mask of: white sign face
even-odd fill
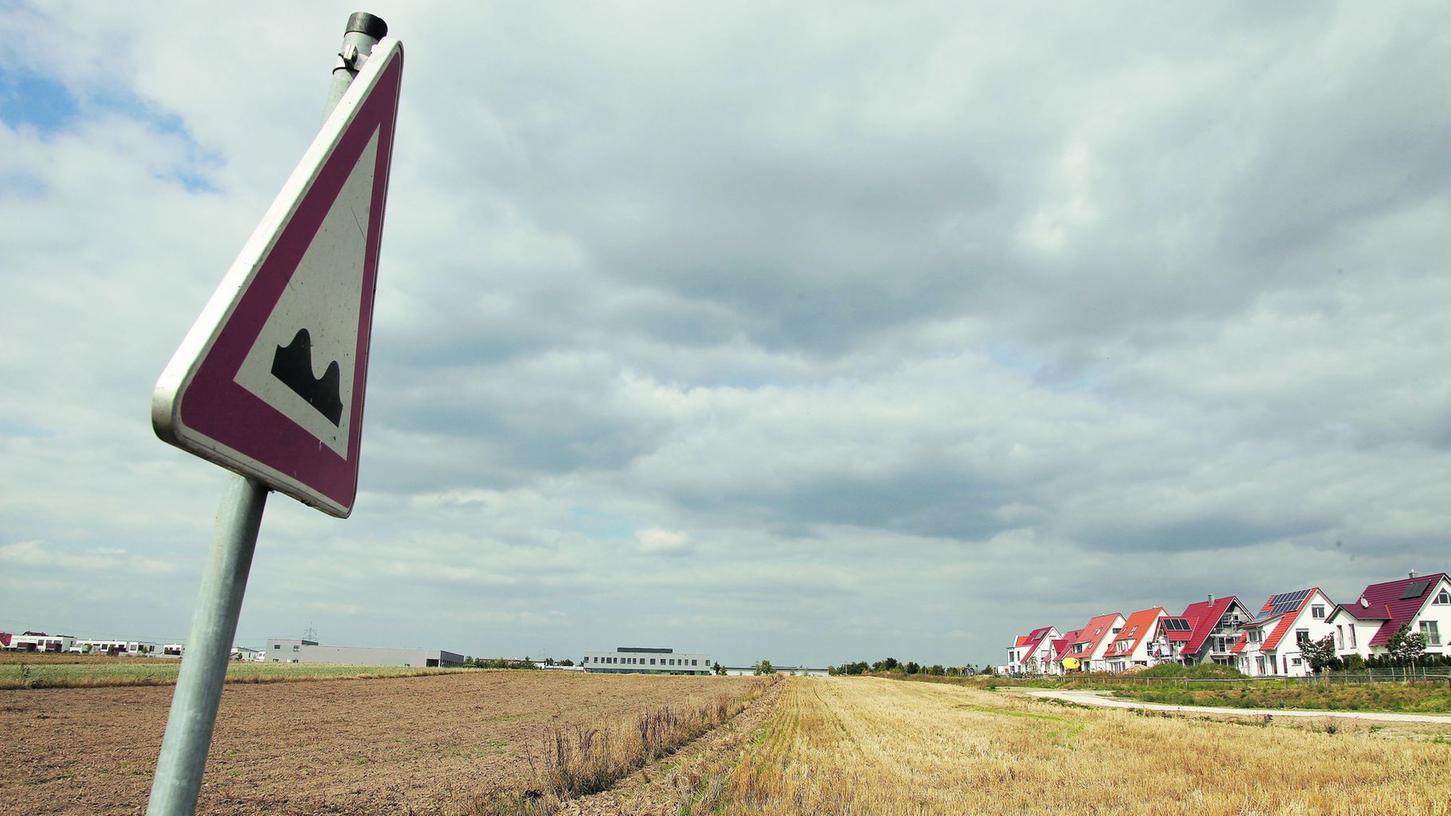
[[[355,355],[359,326],[359,306],[378,140],[375,130],[295,270],[234,379],[236,383],[270,405],[346,459],[349,454],[350,412],[343,409],[352,405]]]
[[[152,404],[153,425],[162,439],[338,517],[349,516],[356,494],[374,296],[403,63],[402,44],[386,37],[377,44],[245,246],[158,381]]]

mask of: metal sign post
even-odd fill
[[[282,473],[274,480],[264,459],[261,476],[225,457],[219,462],[236,470],[219,507],[209,565],[203,576],[172,702],[147,809],[148,816],[186,816],[195,810],[268,489],[297,490],[296,477],[289,483]],[[385,21],[360,11],[349,18],[327,102],[325,119],[329,119],[375,46],[388,33]],[[209,349],[193,350],[190,335],[159,385],[152,416],[166,441],[178,442],[174,426],[181,426],[183,385],[168,382],[168,375],[178,362],[197,367]],[[382,217],[377,184],[368,183],[377,211],[376,229],[368,244],[372,255],[359,254],[355,261],[375,272]],[[361,280],[367,305],[357,346],[362,352],[358,370],[366,374],[367,336],[371,320],[372,278],[370,273]],[[353,400],[354,436],[348,449],[356,485],[357,436],[360,432],[362,387],[360,376]],[[386,125],[387,150],[375,163],[383,167],[382,190],[386,194],[386,169],[391,156],[393,113],[375,127],[380,134]],[[319,162],[306,184],[300,185],[290,209],[295,211],[328,168]],[[353,125],[338,125],[340,134],[327,152],[337,149]],[[322,508],[336,515],[351,511],[351,494],[345,506]],[[393,81],[401,67],[401,54],[396,42],[387,56],[399,58]],[[209,313],[205,312],[192,333],[203,329]],[[358,109],[369,100],[352,98],[349,103]],[[291,181],[278,200],[284,203],[292,186]],[[213,301],[223,297],[232,273]],[[373,166],[368,166],[365,181],[372,182]],[[253,279],[264,260],[253,263]],[[198,363],[184,359],[195,352]],[[281,377],[276,361],[271,372]],[[286,226],[290,229],[293,212],[289,212]],[[396,112],[396,87],[391,109]],[[274,236],[266,251],[280,240]],[[370,143],[376,152],[377,134]],[[228,318],[237,310],[234,300]],[[314,229],[323,234],[326,224]]]

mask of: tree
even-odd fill
[[[921,666],[914,661],[908,661],[904,667],[906,674],[913,675],[919,673]]]
[[[712,668],[715,675],[724,676],[726,673],[725,669],[718,661],[714,663]]]
[[[1318,675],[1325,669],[1332,668],[1340,662],[1335,650],[1333,636],[1328,635],[1318,641],[1308,641],[1300,645],[1302,655],[1308,662],[1312,670]]]
[[[763,659],[755,666],[754,673],[756,675],[769,675],[777,673],[770,660]]]
[[[1397,632],[1387,641],[1387,650],[1394,660],[1404,666],[1414,665],[1425,652],[1426,642],[1424,635],[1411,632],[1408,624],[1403,624]]]

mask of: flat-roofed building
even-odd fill
[[[581,665],[586,672],[656,674],[685,674],[706,675],[712,673],[712,664],[708,655],[696,653],[676,653],[672,648],[632,647],[619,647],[612,651],[597,651],[587,652]]]
[[[266,662],[316,663],[340,665],[420,667],[462,667],[464,655],[436,649],[383,648],[321,645],[314,641],[301,639],[273,638],[267,641]]]

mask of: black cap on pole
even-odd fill
[[[387,35],[388,27],[383,19],[366,12],[356,12],[350,15],[346,28],[347,33],[355,32],[362,33],[376,40],[380,40]]]

